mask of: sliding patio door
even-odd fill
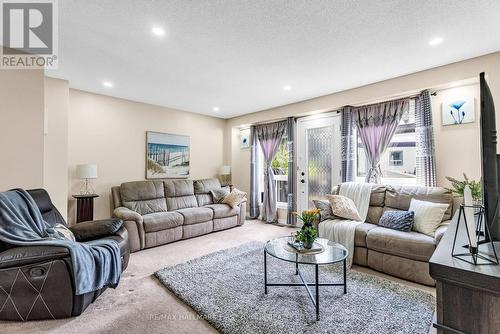
[[[325,199],[325,194],[330,194],[333,187],[341,182],[341,149],[340,134],[341,118],[338,113],[315,116],[299,119],[297,123],[297,199],[298,203],[297,207],[299,212],[306,209],[314,207],[313,199]]]

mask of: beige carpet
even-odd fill
[[[197,314],[181,302],[160,284],[152,274],[156,271],[167,266],[183,262],[221,249],[233,247],[254,240],[264,241],[277,236],[289,235],[293,228],[268,225],[258,221],[248,221],[244,226],[166,245],[131,254],[129,266],[122,277],[119,287],[115,290],[109,289],[79,317],[67,319],[23,323],[15,322],[0,322],[0,333],[75,333],[79,334],[92,333],[216,333],[214,329],[206,322],[197,318]],[[354,269],[384,277],[427,291],[434,292],[433,288],[407,282],[363,268],[356,267]]]

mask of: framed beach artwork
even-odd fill
[[[171,134],[147,131],[146,136],[146,179],[182,178],[189,178],[190,174],[190,140],[189,136]]]
[[[247,129],[241,129],[240,132],[240,146],[242,149],[249,148],[250,146],[250,137],[251,133],[250,132],[250,128],[245,128]]]
[[[468,123],[471,123],[475,121],[475,111],[474,98],[466,97],[468,98],[464,98],[450,101],[442,103],[442,125],[456,125]]]

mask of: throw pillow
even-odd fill
[[[413,199],[411,199],[409,210],[414,212],[414,221],[413,230],[433,237],[437,227],[441,224],[443,217],[445,213],[448,208],[448,204],[430,202]]]
[[[333,214],[338,217],[353,220],[360,221],[362,220],[359,214],[355,204],[350,198],[344,196],[338,195],[326,195],[332,209]]]
[[[233,208],[237,207],[246,197],[246,193],[235,188],[234,188],[228,195],[224,197],[222,203],[230,205]]]
[[[334,214],[333,216],[332,208],[328,200],[313,200],[314,206],[318,209],[320,210],[320,222],[321,222],[328,219],[334,219]]]
[[[213,190],[210,191],[213,199],[214,204],[218,204],[222,203],[223,199],[230,193],[229,189],[226,187],[224,187],[219,189]]]
[[[406,232],[410,232],[414,223],[414,211],[393,211],[389,210],[385,211],[379,221],[378,225],[384,227],[392,229]]]
[[[68,229],[65,225],[58,223],[59,224],[55,224],[53,228],[54,228],[55,231],[61,238],[72,241],[75,241],[75,237],[71,230]]]

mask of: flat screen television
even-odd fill
[[[482,162],[481,160],[483,188],[483,201],[485,208],[486,221],[489,227],[490,233],[493,240],[500,240],[500,228],[498,211],[499,211],[498,205],[499,195],[500,155],[497,154],[497,136],[495,110],[493,98],[490,90],[485,78],[485,73],[480,73],[480,84],[481,138]]]

